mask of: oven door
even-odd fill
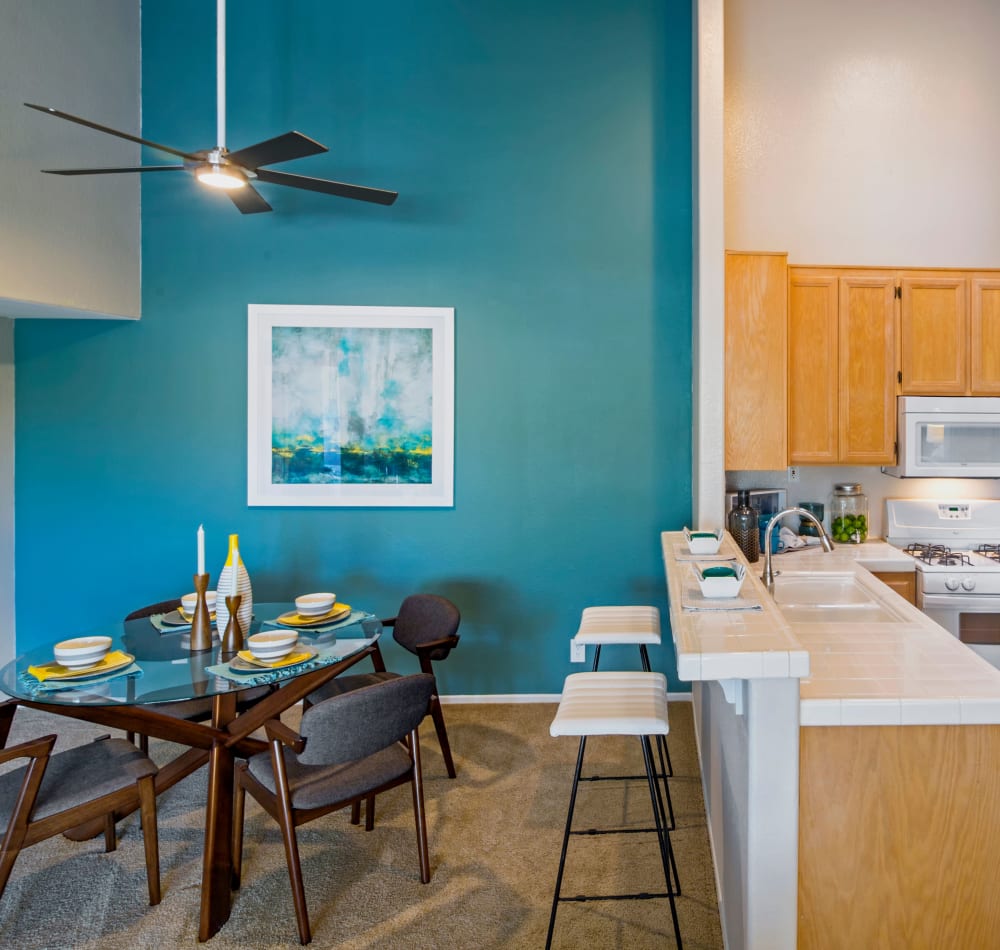
[[[918,592],[917,605],[923,613],[943,627],[950,633],[994,666],[1000,669],[1000,596],[925,594]]]

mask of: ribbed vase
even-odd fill
[[[251,582],[241,555],[238,550],[238,535],[231,533],[229,541],[229,553],[216,585],[217,594],[216,607],[216,628],[221,636],[225,629],[229,619],[229,613],[224,597],[233,595],[233,558],[235,552],[237,560],[237,591],[242,597],[237,617],[244,636],[248,635],[253,614],[253,598]]]

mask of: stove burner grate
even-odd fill
[[[979,545],[975,550],[979,554],[984,557],[996,562],[1000,562],[1000,544],[992,543]]]
[[[966,554],[959,551],[953,551],[943,544],[916,542],[906,546],[904,551],[919,560],[929,565],[940,566],[971,566],[971,558]],[[1000,546],[992,545],[997,550],[993,557],[1000,562]]]

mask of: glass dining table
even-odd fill
[[[383,626],[373,614],[357,609],[338,621],[297,628],[304,661],[281,668],[258,669],[230,654],[223,654],[215,630],[212,649],[192,653],[189,626],[169,626],[164,616],[156,615],[89,631],[63,631],[60,640],[70,636],[110,635],[113,650],[127,654],[118,670],[76,679],[42,679],[28,670],[52,663],[54,642],[27,651],[0,670],[0,689],[24,706],[166,740],[188,748],[160,769],[155,782],[158,795],[208,762],[208,777],[199,940],[208,940],[224,925],[231,912],[234,760],[267,750],[267,744],[251,734],[337,675],[373,653]],[[254,603],[254,620],[247,634],[279,627],[277,618],[288,614],[292,605],[281,603]],[[170,713],[170,703],[201,699],[212,710],[209,721],[193,721]],[[251,689],[252,704],[243,700]]]

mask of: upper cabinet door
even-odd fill
[[[1000,395],[1000,277],[972,277],[971,285],[971,390],[974,395]]]
[[[795,464],[832,464],[838,461],[838,281],[836,275],[790,267],[788,290],[788,462]]]
[[[787,463],[788,454],[785,439],[785,337],[787,321],[787,256],[783,254],[726,254],[726,469],[783,469]]]
[[[895,365],[895,275],[868,272],[841,276],[839,290],[839,359],[840,401],[839,424],[839,458],[843,463],[863,465],[891,464],[895,460],[896,394]]]
[[[725,467],[729,470],[783,470],[788,462],[785,431],[786,403],[787,256],[783,254],[730,253],[726,257],[725,354]]]
[[[968,392],[968,325],[967,276],[959,274],[933,273],[924,274],[909,272],[901,280],[900,340],[901,393],[918,395],[961,395]]]

